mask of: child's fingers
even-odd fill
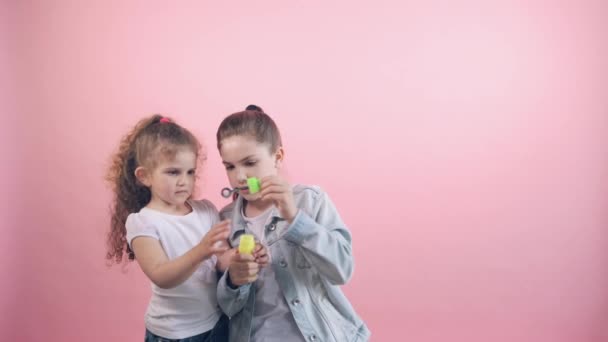
[[[205,239],[210,242],[215,243],[216,241],[225,240],[227,239],[230,233],[229,230],[217,230],[215,231],[211,231],[206,234]]]
[[[220,223],[212,227],[207,234],[216,234],[221,233],[230,232],[230,226],[228,222],[223,222],[225,223]]]
[[[259,248],[255,251],[253,255],[255,258],[255,262],[257,262],[261,267],[265,267],[268,263],[270,258],[268,254],[268,250],[263,246],[259,244]]]
[[[265,267],[269,262],[269,258],[266,254],[265,256],[263,256],[256,258],[256,262],[261,266],[259,267]]]
[[[253,253],[253,256],[256,258],[267,255],[267,250],[265,246],[261,244],[256,244],[256,247]]]
[[[291,187],[289,183],[281,179],[276,176],[271,176],[273,177],[266,179],[268,180],[263,180],[260,188],[260,192],[264,193],[270,191],[284,192],[288,191],[292,188]]]
[[[265,197],[271,194],[284,194],[286,191],[285,187],[284,187],[280,185],[273,185],[271,186],[270,186],[261,190],[260,192],[260,196],[264,198]]]
[[[215,236],[215,238],[212,236],[205,236],[205,237],[202,242],[203,244],[207,245],[207,247],[212,254],[215,254],[222,253],[230,249],[230,246],[225,236]]]
[[[253,262],[242,262],[244,263],[239,263],[231,265],[231,268],[238,276],[243,278],[255,276],[257,275],[259,271],[259,267],[257,263]]]
[[[230,231],[230,222],[223,221],[219,223],[211,227],[211,228],[207,234],[215,234],[219,232],[219,233],[228,232]]]
[[[272,193],[268,194],[262,195],[259,197],[263,200],[267,200],[272,201],[277,205],[284,202],[286,197],[285,196],[284,194],[275,193]]]
[[[249,254],[242,254],[237,251],[238,252],[234,254],[232,258],[232,262],[238,263],[242,263],[251,262],[255,260],[254,256]]]
[[[226,220],[224,220],[214,225],[211,229],[211,230],[222,229],[230,228],[230,220],[228,219]]]
[[[276,176],[270,176],[266,178],[261,180],[260,189],[261,190],[273,186],[283,186],[286,182]]]
[[[258,259],[259,258],[268,256],[268,254],[266,250],[264,249],[265,250],[261,250],[257,252],[253,253],[254,258]]]
[[[228,251],[224,254],[229,255],[230,255],[231,259],[235,254],[236,252],[237,254],[237,247],[232,247],[228,244],[227,243],[228,249]]]
[[[247,262],[247,269],[246,267],[247,276],[251,277],[253,276],[257,276],[257,275],[259,271],[259,266],[257,263],[253,262],[249,262],[248,264]]]
[[[231,280],[234,284],[238,285],[242,285],[256,281],[259,271],[259,267],[256,263],[250,262],[235,262],[230,264],[229,271]]]
[[[256,243],[254,251],[254,255],[255,254],[259,252],[263,249],[264,249],[264,246],[262,244]]]
[[[217,244],[212,245],[210,249],[212,254],[220,254],[224,253],[230,249],[226,244],[219,244],[215,243]]]
[[[225,240],[229,237],[230,233],[229,231],[225,231],[221,230],[223,231],[211,231],[206,234],[204,238],[205,240],[213,242],[221,240]]]
[[[254,258],[259,258],[267,256],[267,252],[264,250],[262,251],[261,251],[253,253]]]

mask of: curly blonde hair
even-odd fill
[[[129,214],[138,212],[149,203],[151,196],[149,188],[140,183],[135,176],[135,170],[140,166],[151,168],[155,167],[160,157],[174,157],[178,148],[186,146],[192,149],[198,161],[201,148],[200,143],[191,132],[163,116],[157,114],[140,120],[132,130],[121,139],[118,150],[113,156],[105,178],[109,182],[114,193],[114,197],[111,209],[111,219],[110,230],[107,235],[107,250],[106,259],[112,263],[121,263],[125,254],[128,256],[128,260],[135,260],[135,255],[128,245],[126,238],[126,220]]]

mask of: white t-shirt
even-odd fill
[[[292,314],[276,279],[271,265],[260,270],[257,281],[254,283],[256,294],[255,306],[252,323],[251,340],[253,342],[261,341],[268,342],[299,342],[304,341]],[[255,217],[247,217],[242,213],[243,217],[247,224],[247,229],[263,244],[265,244],[265,238],[264,234],[265,226],[269,220],[271,211],[270,209]],[[273,248],[277,246],[276,244],[268,250],[271,258]]]
[[[171,339],[180,339],[197,335],[212,329],[219,319],[221,311],[217,303],[217,281],[216,264],[217,258],[214,256],[201,263],[195,273],[183,283],[171,289],[162,289],[152,283],[152,296],[145,315],[145,322],[146,328],[156,335]],[[168,214],[144,207],[139,213],[130,214],[126,220],[127,240],[130,246],[135,237],[146,236],[159,240],[169,259],[174,259],[184,254],[198,244],[211,227],[219,221],[219,213],[213,204],[206,200],[194,201],[188,201],[193,210],[188,214],[182,216]]]

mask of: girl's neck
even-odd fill
[[[192,212],[192,208],[188,202],[185,202],[181,204],[174,204],[165,202],[161,200],[156,200],[152,199],[146,206],[146,208],[158,211],[164,213],[172,215],[181,216],[186,215]]]

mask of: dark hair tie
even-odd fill
[[[252,104],[251,104],[246,107],[246,110],[257,111],[262,112],[263,114],[263,109],[260,107],[256,105]]]

